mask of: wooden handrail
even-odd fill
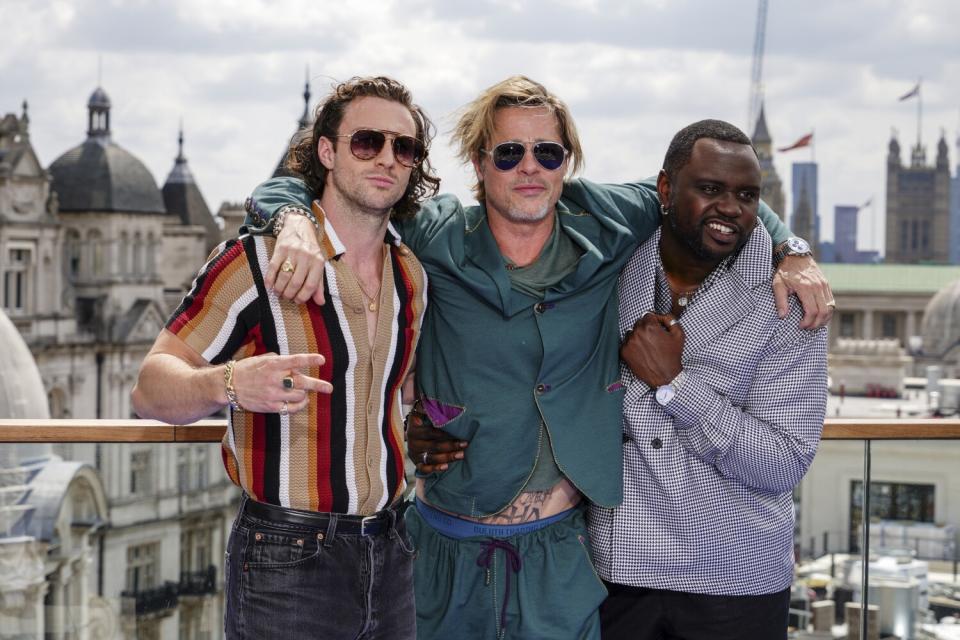
[[[31,443],[40,442],[63,443],[89,442],[144,443],[154,442],[187,443],[219,442],[222,438],[226,424],[224,419],[202,420],[190,425],[171,425],[151,420],[129,419],[123,420],[97,419],[0,419],[0,443]],[[828,440],[960,440],[960,419],[826,419],[822,438]]]

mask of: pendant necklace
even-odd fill
[[[680,292],[675,291],[671,286],[671,292],[677,296],[677,305],[682,308],[687,307],[690,303],[699,286],[698,284],[696,287]]]
[[[368,301],[368,308],[370,312],[376,312],[378,308],[378,303],[382,289],[382,279],[375,296],[372,296],[367,292],[358,276],[356,280],[364,299]]]

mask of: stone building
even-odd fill
[[[101,530],[108,519],[106,497],[100,478],[90,465],[73,461],[65,461],[43,443],[0,446],[0,638],[75,638],[81,640],[112,637],[118,622],[107,601],[94,591],[97,553]],[[45,418],[49,416],[41,375],[26,344],[4,313],[0,311],[0,372],[17,374],[0,376],[0,418]]]
[[[45,171],[30,143],[28,110],[0,119],[0,267],[3,307],[35,359],[41,380],[37,385],[53,418],[131,418],[129,395],[142,359],[220,234],[184,157],[182,135],[179,153],[162,191],[142,161],[113,141],[110,97],[99,87],[89,98],[86,139],[60,156]],[[97,549],[86,585],[115,623],[95,637],[206,639],[222,634],[222,556],[239,493],[223,472],[218,445],[104,444],[55,444],[54,454],[100,476],[107,506],[102,527],[93,533]]]
[[[926,165],[926,150],[919,141],[912,149],[910,167],[903,166],[900,155],[900,143],[893,136],[888,145],[886,207],[886,238],[885,261],[889,263],[919,263],[948,264],[950,260],[950,174],[947,143],[944,137],[939,139],[935,164],[931,166]]]

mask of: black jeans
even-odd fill
[[[600,608],[602,640],[782,640],[786,639],[790,594],[790,589],[769,595],[749,596],[720,596],[641,588],[605,583],[610,594]]]
[[[366,536],[319,530],[307,526],[257,519],[244,511],[247,497],[243,497],[238,517],[234,523],[226,554],[225,590],[226,594],[225,633],[227,639],[297,639],[318,638],[362,640],[415,638],[415,615],[412,580],[413,550],[407,538],[402,517],[398,517],[394,525],[380,535]]]

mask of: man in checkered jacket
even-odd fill
[[[592,506],[589,519],[596,567],[611,593],[601,609],[604,638],[659,639],[785,639],[793,568],[793,490],[813,460],[820,437],[826,402],[826,329],[801,330],[802,310],[794,299],[788,316],[779,319],[771,286],[774,258],[768,233],[756,220],[762,174],[750,139],[729,123],[707,119],[684,128],[672,140],[657,182],[662,214],[661,230],[639,247],[619,278],[622,379],[627,388],[623,414],[624,502],[614,509]]]

